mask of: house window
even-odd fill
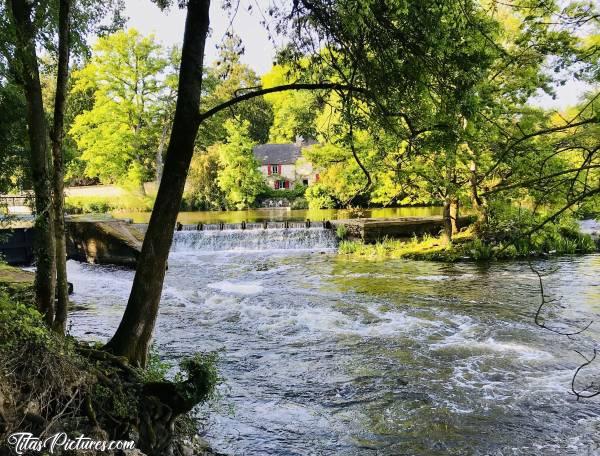
[[[280,165],[269,165],[269,174],[280,174],[281,172]]]
[[[308,179],[303,179],[303,181],[302,182],[304,186],[308,186],[309,184],[309,183]]]
[[[285,180],[276,180],[274,183],[274,188],[277,189],[288,189],[289,187],[289,181]]]

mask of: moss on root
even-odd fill
[[[40,314],[21,296],[7,293],[5,288],[0,294],[0,439],[4,445],[8,435],[13,432],[30,432],[37,436],[48,436],[62,431],[75,438],[82,434],[98,440],[135,440],[137,448],[148,455],[181,454],[195,446],[206,455],[206,445],[194,437],[198,429],[192,410],[195,405],[210,398],[218,381],[214,356],[198,355],[182,363],[181,371],[173,382],[164,379],[164,371],[160,374],[132,368],[122,359],[111,355],[93,346],[81,343],[70,337],[61,337],[46,328]]]

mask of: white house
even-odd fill
[[[301,138],[297,138],[296,143],[280,144],[265,144],[256,146],[253,152],[260,166],[260,169],[268,184],[275,189],[285,189],[292,188],[297,184],[303,185],[307,186],[318,180],[319,176],[313,168],[312,164],[302,155],[302,149],[306,147],[317,143],[313,140],[305,141]]]

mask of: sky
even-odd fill
[[[232,23],[227,12],[222,10],[222,0],[212,0],[210,9],[211,33],[206,49],[206,61],[211,65],[217,58],[218,52],[216,46],[222,41],[225,32],[231,23],[233,31],[241,37],[246,50],[241,60],[252,68],[260,75],[265,73],[271,68],[275,53],[273,44],[269,39],[266,30],[259,22],[262,18],[259,7],[265,12],[270,0],[254,0],[242,1]],[[137,29],[144,34],[154,34],[162,44],[169,46],[182,43],[185,19],[185,10],[181,10],[175,7],[165,13],[148,0],[125,0],[126,9],[125,14],[130,18],[128,25]],[[575,105],[582,94],[586,91],[587,86],[583,83],[576,81],[570,81],[564,86],[557,88],[557,96],[555,100],[545,94],[534,98],[531,102],[544,108],[560,110],[568,106]],[[252,11],[246,10],[249,4],[253,5]]]
[[[235,33],[241,37],[246,50],[241,60],[255,70],[259,75],[265,73],[271,68],[275,54],[274,48],[265,29],[259,22],[262,18],[257,5],[262,6],[263,12],[268,4],[268,0],[250,0],[254,7],[252,11],[247,10],[248,2],[241,2],[233,21],[232,26]],[[130,18],[128,25],[137,29],[144,34],[153,33],[159,41],[168,46],[177,44],[181,47],[183,36],[185,17],[185,11],[175,7],[165,13],[148,0],[125,0],[126,9],[125,14]],[[218,53],[216,47],[222,40],[231,21],[227,12],[222,9],[220,0],[212,0],[210,8],[210,21],[211,35],[206,47],[206,61],[210,64],[216,60]]]

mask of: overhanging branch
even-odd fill
[[[514,184],[499,186],[491,189],[485,192],[481,193],[481,196],[489,196],[490,194],[522,187],[527,187],[531,185],[549,180],[564,175],[579,172],[585,170],[600,168],[600,165],[591,165],[587,166],[565,170],[548,175],[537,178],[515,183]]]
[[[366,89],[345,84],[335,83],[323,83],[294,83],[256,90],[235,97],[198,115],[200,123],[221,111],[244,101],[257,97],[273,93],[294,90],[330,90],[351,91],[366,94],[368,93]]]

